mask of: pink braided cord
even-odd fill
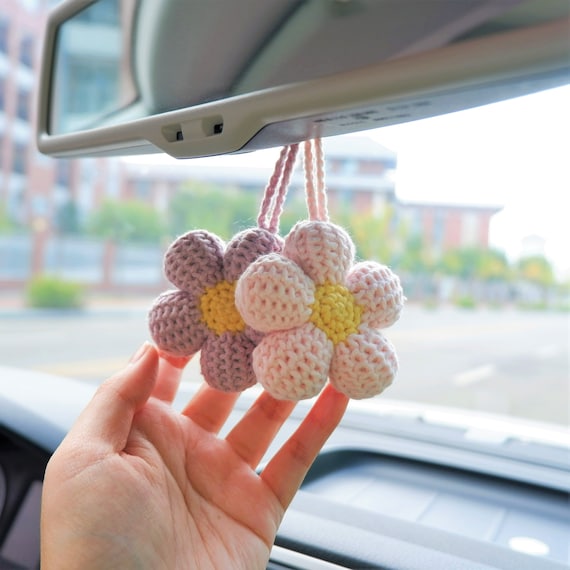
[[[329,219],[325,184],[324,155],[322,147],[322,142],[320,138],[305,141],[304,146],[305,179],[306,187],[306,198],[309,215],[309,220],[322,221],[328,221]]]
[[[282,148],[278,159],[275,165],[274,171],[266,187],[257,220],[258,226],[274,233],[278,233],[278,223],[283,207],[291,175],[298,151],[298,144],[294,144]]]

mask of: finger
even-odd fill
[[[322,447],[341,419],[348,403],[348,398],[334,389],[332,385],[328,384],[300,426],[275,455],[263,470],[261,477],[274,493],[285,510],[288,507],[311,465]]]
[[[98,389],[90,402],[81,414],[69,434],[71,438],[80,438],[83,443],[90,444],[95,443],[103,446],[106,451],[113,452],[120,451],[125,447],[135,413],[145,404],[152,392],[156,380],[158,367],[158,353],[152,345],[145,343],[138,351],[124,370],[105,381]]]
[[[218,433],[230,414],[239,396],[239,393],[229,393],[214,389],[207,384],[203,384],[184,409],[182,413],[205,430],[214,433]]]
[[[277,400],[264,391],[256,400],[249,410],[230,432],[226,438],[238,455],[253,468],[257,466],[276,434],[295,406],[296,402],[284,400]]]
[[[174,399],[178,390],[184,368],[191,358],[187,357],[173,357],[159,351],[160,358],[158,368],[157,380],[152,392],[152,396],[171,404]]]

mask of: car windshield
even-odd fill
[[[564,87],[435,118],[325,140],[326,180],[331,220],[348,229],[355,243],[358,258],[380,261],[400,275],[408,302],[399,322],[384,332],[399,352],[400,370],[394,385],[372,403],[391,400],[484,412],[560,425],[569,425],[569,344],[570,272],[567,194],[570,183],[566,140],[570,127],[570,87]],[[188,230],[204,228],[227,240],[239,230],[254,225],[261,197],[280,149],[238,155],[179,161],[158,155],[131,158],[51,159],[39,154],[34,145],[35,95],[39,51],[38,36],[46,15],[35,3],[21,0],[0,16],[0,364],[98,383],[122,367],[148,333],[147,312],[155,296],[170,287],[162,273],[162,256],[173,238]],[[297,221],[307,217],[301,167],[295,169],[281,222],[283,236]],[[199,359],[195,357],[187,368],[184,381],[201,382]]]

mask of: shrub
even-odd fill
[[[37,308],[80,308],[84,302],[84,289],[80,284],[52,276],[41,276],[32,279],[28,285],[27,292],[27,299],[29,306]]]
[[[472,309],[476,307],[476,303],[474,298],[470,296],[462,296],[457,298],[456,298],[454,302],[456,306],[461,308],[468,309]]]

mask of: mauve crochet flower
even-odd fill
[[[405,299],[398,277],[386,267],[374,262],[354,263],[354,246],[349,236],[342,228],[325,221],[308,221],[298,223],[285,240],[282,254],[269,254],[252,263],[240,278],[236,290],[236,305],[246,323],[257,330],[267,333],[253,352],[253,366],[258,380],[268,392],[278,399],[298,400],[314,396],[322,389],[328,377],[335,388],[349,397],[359,399],[377,395],[392,382],[399,366],[393,346],[377,329],[390,326],[398,320]]]
[[[234,298],[235,282],[250,264],[261,255],[282,251],[282,239],[266,229],[252,228],[237,234],[226,247],[220,238],[204,230],[191,231],[177,239],[170,247],[165,256],[164,269],[167,279],[179,290],[167,291],[158,297],[149,313],[149,328],[154,341],[161,350],[173,356],[191,356],[201,350],[200,364],[205,379],[212,387],[229,392],[241,391],[257,383],[252,367],[251,354],[262,335],[244,322],[235,306]]]

